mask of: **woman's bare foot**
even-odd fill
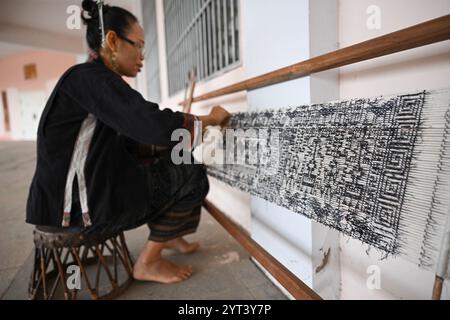
[[[180,237],[166,242],[165,244],[165,248],[172,249],[177,251],[181,253],[192,253],[198,250],[200,243],[198,242],[188,243],[184,238]]]
[[[161,259],[148,263],[143,262],[138,260],[134,266],[133,271],[133,275],[134,279],[144,281],[153,281],[161,283],[169,284],[179,282],[188,279],[192,274],[192,266],[179,266],[167,260]]]
[[[179,266],[167,260],[164,260],[161,255],[161,251],[166,247],[166,243],[160,242],[148,241],[139,256],[133,268],[133,275],[134,279],[144,281],[152,281],[169,284],[178,282],[188,279],[192,274],[192,266]]]

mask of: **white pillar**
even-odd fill
[[[161,97],[161,101],[167,100],[169,97],[169,88],[168,71],[167,62],[166,55],[167,57],[166,50],[165,26],[164,5],[163,0],[156,0],[156,16],[157,24],[158,44],[160,67],[160,75]]]
[[[308,59],[319,54],[337,49],[338,39],[337,0],[245,0],[240,2],[243,18],[243,53],[246,78],[252,77]],[[251,206],[252,215],[251,232],[253,238],[292,272],[326,299],[338,299],[340,280],[339,257],[339,234],[300,215],[279,207],[259,198],[252,197]],[[339,99],[338,77],[337,70],[291,81],[248,92],[249,111],[314,103]],[[316,268],[320,266],[329,248],[330,254],[326,266],[317,273]]]
[[[138,73],[135,79],[135,89],[140,92],[145,99],[148,99],[148,91],[147,86],[145,60],[144,61],[144,66],[142,69],[140,73]],[[134,15],[136,16],[139,21],[141,26],[143,26],[143,16],[144,14],[142,8],[142,0],[133,0],[131,4],[132,8],[131,10]]]

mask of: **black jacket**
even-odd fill
[[[185,128],[193,132],[195,116],[166,109],[161,111],[157,104],[147,101],[118,75],[104,65],[100,60],[75,65],[63,74],[48,100],[40,120],[37,136],[37,161],[35,173],[29,191],[26,213],[26,222],[37,225],[58,226],[63,225],[63,216],[67,218],[64,208],[67,207],[67,186],[72,185],[69,180],[69,168],[75,163],[83,163],[82,170],[77,172],[76,177],[80,185],[80,177],[85,183],[86,209],[87,219],[84,225],[108,223],[115,215],[128,214],[141,214],[148,208],[149,192],[142,166],[137,159],[129,153],[125,145],[125,140],[129,139],[146,145],[173,146],[171,135],[174,129]],[[83,135],[89,143],[85,145],[85,159],[73,153],[78,141],[83,141],[81,132],[90,126],[91,130],[91,137],[87,129]]]

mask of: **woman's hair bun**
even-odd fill
[[[83,14],[81,15],[83,20],[86,24],[92,20],[94,20],[98,19],[99,15],[98,7],[97,3],[93,0],[83,0],[82,3]],[[85,13],[89,14],[88,15],[87,17]]]

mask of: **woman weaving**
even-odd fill
[[[187,254],[196,250],[200,244],[187,242],[182,236],[195,232],[199,224],[201,205],[209,190],[209,185],[205,167],[195,163],[175,165],[171,159],[171,150],[179,141],[172,141],[172,133],[178,129],[188,129],[192,137],[191,146],[203,133],[194,126],[194,121],[202,121],[202,126],[225,125],[231,115],[219,106],[214,107],[208,116],[196,116],[168,109],[160,110],[157,104],[147,101],[123,80],[122,76],[135,77],[142,67],[144,40],[144,33],[135,16],[124,9],[84,0],[82,18],[87,27],[87,42],[91,50],[90,61],[72,67],[61,77],[48,101],[41,117],[38,130],[36,170],[29,190],[26,221],[34,225],[64,228],[81,228],[86,233],[108,234],[132,229],[147,223],[150,230],[148,240],[134,266],[133,276],[138,280],[172,283],[187,279],[192,273],[191,266],[177,265],[161,257],[161,251],[167,247]],[[143,162],[140,150],[148,150]]]

